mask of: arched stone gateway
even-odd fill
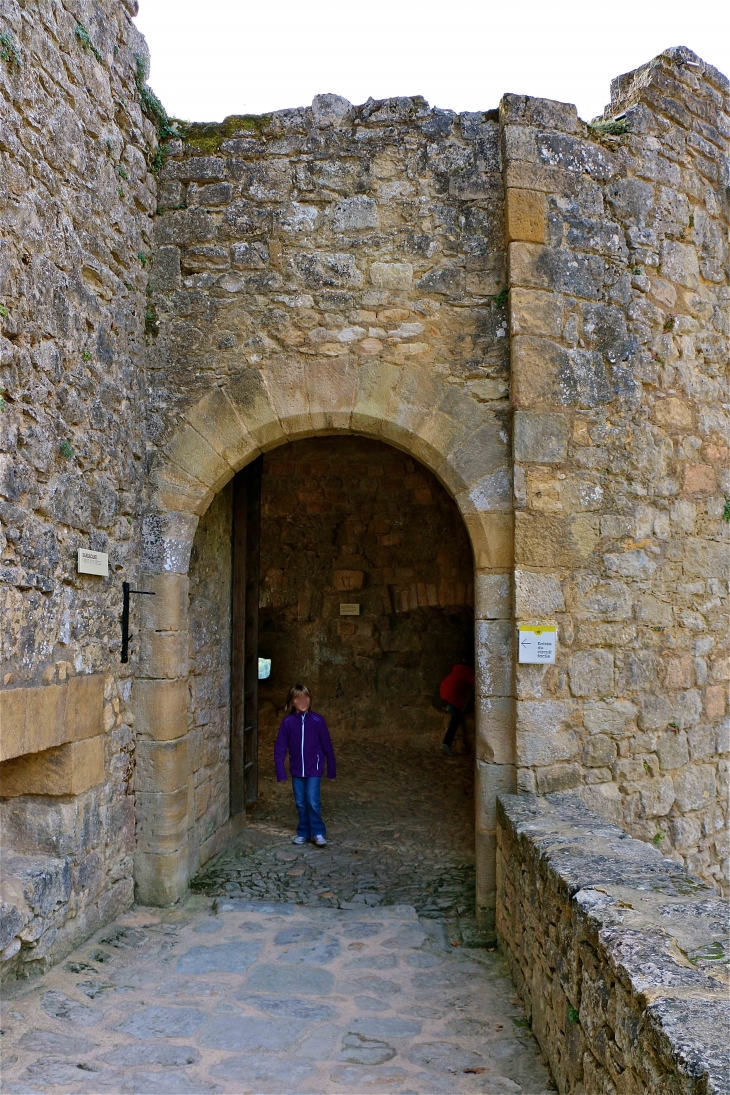
[[[189,860],[187,679],[188,659],[188,564],[197,521],[230,478],[262,452],[301,438],[340,433],[377,438],[407,452],[433,472],[453,497],[468,529],[475,561],[475,617],[477,733],[476,792],[477,891],[481,920],[489,922],[494,905],[495,795],[514,789],[515,776],[510,574],[513,550],[509,436],[499,415],[431,372],[382,362],[341,367],[326,359],[309,359],[306,371],[282,357],[268,362],[263,370],[245,369],[205,395],[186,414],[153,471],[154,507],[145,524],[146,571],[143,580],[156,595],[141,606],[143,630],[140,640],[139,670],[134,690],[138,742],[136,887],[140,901],[153,904],[173,902],[184,892],[196,863]]]

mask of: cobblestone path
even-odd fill
[[[237,848],[218,859],[196,879],[195,888],[206,893],[346,908],[398,904],[411,904],[422,917],[448,917],[455,940],[472,931],[474,899],[474,840],[473,759],[469,754],[445,758],[436,742],[425,740],[420,751],[374,741],[336,741],[338,779],[322,783],[323,810],[329,844],[322,850],[308,844],[300,849],[291,844],[297,820],[290,781],[277,785],[273,772],[270,742],[263,743],[259,801],[249,812],[248,829]]]
[[[196,893],[185,906],[166,910],[136,908],[102,931],[41,980],[7,991],[3,1011],[3,1090],[7,1095],[205,1093],[401,1093],[542,1093],[554,1090],[498,952],[466,945],[472,936],[471,761],[423,755],[411,760],[406,779],[397,750],[389,750],[387,763],[377,752],[339,748],[342,777],[325,787],[324,799],[330,844],[324,849],[292,847],[292,790],[264,779],[260,804],[239,850],[222,857],[197,883],[217,893]]]

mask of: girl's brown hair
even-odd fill
[[[311,694],[308,688],[302,684],[296,684],[290,688],[287,697],[284,715],[286,716],[292,713],[295,709],[293,703],[295,696],[300,695],[306,695],[310,697],[310,709],[311,707]]]

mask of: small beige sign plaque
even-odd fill
[[[340,615],[345,616],[360,616],[360,604],[350,603],[340,603]]]
[[[108,576],[108,554],[103,552],[93,551],[83,548],[78,549],[77,572],[102,576]]]

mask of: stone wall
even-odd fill
[[[620,122],[586,127],[566,105],[508,95],[502,103],[509,265],[516,522],[515,589],[517,621],[558,623],[559,651],[556,666],[517,666],[517,734],[518,789],[538,793],[578,788],[585,801],[642,839],[653,841],[703,877],[727,887],[730,882],[728,827],[730,525],[722,517],[730,491],[728,373],[730,321],[727,166],[730,103],[728,81],[687,50],[676,49],[614,83],[607,116]]]
[[[460,657],[470,657],[473,638],[473,564],[466,529],[455,505],[428,470],[392,448],[367,438],[327,438],[298,442],[265,455],[263,472],[260,610],[260,654],[272,658],[272,677],[258,686],[261,718],[278,725],[288,688],[297,680],[305,681],[313,691],[315,707],[324,713],[335,736],[355,734],[386,742],[412,737],[418,748],[433,748],[447,718],[438,696],[438,684]],[[359,617],[340,616],[340,603],[360,604]]]
[[[193,801],[188,817],[188,849],[190,876],[220,848],[221,830],[229,818],[230,678],[231,660],[232,488],[228,486],[218,494],[198,526],[191,554],[189,595],[190,601],[190,750],[190,793]]]
[[[352,105],[335,95],[316,96],[313,106],[171,130],[145,85],[146,50],[131,21],[136,0],[8,0],[3,6],[0,294],[0,558],[2,807],[17,857],[42,849],[49,862],[16,865],[3,954],[17,964],[41,960],[131,899],[132,787],[136,796],[136,882],[144,901],[176,901],[225,814],[226,697],[209,690],[227,660],[208,619],[189,614],[188,565],[198,522],[233,474],[262,451],[323,433],[354,432],[394,445],[431,471],[451,495],[469,533],[475,566],[478,905],[485,918],[493,911],[497,792],[567,789],[717,885],[728,885],[728,465],[728,81],[686,49],[674,49],[614,83],[606,121],[586,126],[569,105],[509,95],[497,110],[456,115],[414,97]],[[555,667],[513,667],[514,618],[557,622],[560,646]],[[227,597],[204,573],[224,547],[223,511],[213,509],[200,531],[193,578],[216,614]],[[119,664],[121,580],[156,593],[133,603],[131,662]],[[79,546],[110,552],[109,579],[75,574]],[[37,902],[42,872],[61,880],[46,904]],[[74,697],[85,678],[94,679],[81,706]]]
[[[730,1091],[727,919],[729,906],[712,889],[646,843],[632,839],[618,827],[602,820],[570,794],[551,794],[545,797],[503,796],[498,804],[497,925],[500,941],[535,1034],[562,1095],[614,1095],[712,1095]]]
[[[129,18],[135,5],[109,0],[26,3],[4,0],[0,21],[4,37],[0,74],[0,326],[0,768],[4,866],[0,947],[5,965],[26,973],[66,950],[132,902],[133,791],[133,721],[127,705],[134,662],[120,666],[121,579],[135,577],[138,553],[136,534],[144,476],[143,386],[140,365],[156,185],[148,166],[156,131],[140,110],[138,55],[144,67],[145,45]],[[110,553],[109,579],[76,574],[76,551],[82,546]]]

